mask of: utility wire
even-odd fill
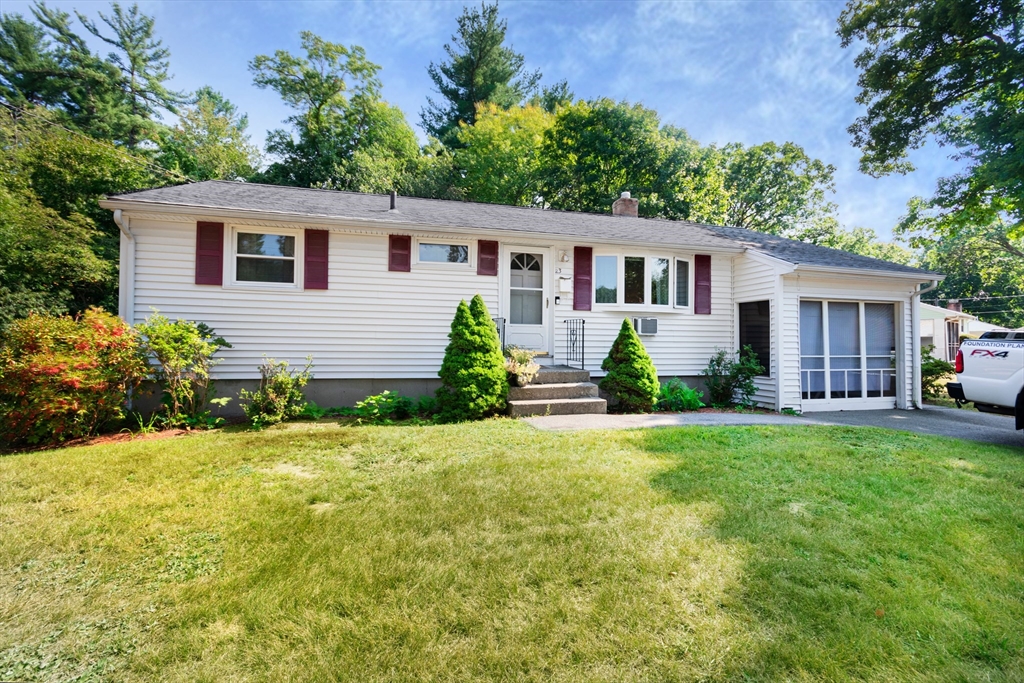
[[[983,301],[1001,299],[1011,299],[1024,298],[1024,294],[1017,295],[988,296],[978,297],[946,297],[935,299],[921,300],[925,303],[929,303],[943,301]]]
[[[26,108],[20,108],[0,100],[0,105],[8,109],[12,114],[29,116],[46,124],[60,129],[115,151],[136,163],[147,168],[152,171],[162,174],[169,178],[187,183],[194,183],[194,180],[177,172],[165,168],[134,155],[126,150],[104,141],[67,127],[60,123],[38,115]]]

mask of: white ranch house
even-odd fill
[[[156,308],[165,316],[206,322],[233,345],[215,371],[224,396],[254,382],[263,355],[299,364],[312,354],[315,378],[309,395],[321,405],[346,405],[388,388],[412,396],[433,393],[456,303],[480,292],[495,317],[503,319],[505,343],[535,348],[552,364],[581,363],[596,376],[623,319],[636,317],[644,342],[663,380],[678,375],[694,385],[715,349],[753,345],[768,370],[758,381],[757,400],[766,407],[801,411],[914,407],[919,404],[920,295],[942,277],[933,273],[747,230],[636,217],[636,200],[624,195],[606,215],[320,190],[212,181],[112,196],[102,202],[121,227],[120,314],[129,323],[141,322]]]

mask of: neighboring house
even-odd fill
[[[113,196],[101,202],[122,228],[120,313],[130,324],[144,320],[155,309],[168,316],[206,322],[233,345],[215,371],[223,396],[254,382],[262,355],[297,363],[312,354],[315,378],[309,393],[320,404],[345,405],[387,388],[413,396],[433,392],[457,302],[480,292],[494,316],[504,319],[504,342],[543,351],[551,364],[581,359],[596,376],[624,318],[641,318],[642,338],[662,378],[681,376],[694,384],[716,350],[752,345],[767,369],[757,380],[757,401],[774,409],[818,410],[912,407],[919,404],[919,295],[942,276],[909,267],[746,230],[636,217],[637,201],[624,193],[607,215],[399,197],[212,181]]]
[[[921,311],[920,331],[922,348],[934,346],[931,355],[938,359],[954,362],[962,334],[968,334],[980,322],[977,317],[963,312],[955,308],[944,308],[922,303],[920,307]]]

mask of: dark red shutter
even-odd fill
[[[304,250],[304,289],[316,289],[323,290],[328,289],[328,265],[329,231],[306,229],[304,233],[305,243]]]
[[[711,255],[698,255],[694,256],[694,280],[695,284],[694,301],[694,314],[711,314]]]
[[[593,260],[592,256],[593,248],[577,246],[574,249],[574,276],[573,309],[589,311],[592,307],[592,286]]]
[[[408,272],[411,270],[411,236],[389,235],[389,271]]]
[[[478,264],[477,275],[496,276],[498,273],[498,242],[494,241],[478,240]]]
[[[222,285],[223,273],[224,223],[210,222],[197,222],[196,249],[195,284],[200,285]]]

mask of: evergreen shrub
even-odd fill
[[[619,333],[601,367],[607,374],[599,383],[600,388],[613,397],[613,407],[624,412],[650,412],[659,396],[660,386],[656,369],[653,363],[629,319],[624,319]]]
[[[79,317],[36,315],[12,322],[0,341],[0,444],[6,447],[55,443],[91,435],[116,426],[124,417],[124,408],[129,392],[138,386],[147,374],[146,364],[140,352],[138,338],[131,328],[118,318],[97,308],[91,308]]]
[[[459,303],[451,327],[449,341],[439,374],[443,384],[436,392],[439,422],[451,422],[478,419],[495,414],[504,409],[508,391],[508,380],[497,330],[481,296],[477,294],[468,306],[464,300]]]

